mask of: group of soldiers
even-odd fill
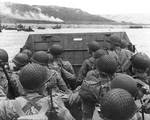
[[[87,44],[88,50],[90,57],[84,61],[77,75],[74,71],[74,69],[69,61],[65,61],[61,57],[64,51],[62,46],[58,44],[53,44],[47,52],[43,51],[32,52],[31,50],[25,48],[18,53],[12,60],[11,64],[8,63],[8,55],[6,51],[0,48],[0,120],[29,120],[33,119],[40,120],[89,120],[150,120],[150,98],[149,94],[150,92],[149,88],[150,82],[150,58],[146,54],[137,52],[132,52],[127,49],[129,46],[116,36],[111,36],[109,41],[106,46],[101,47],[98,42],[92,41]]]

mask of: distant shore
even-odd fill
[[[102,28],[100,29],[107,28],[112,28],[110,29],[117,28],[133,28],[131,29],[136,28],[150,28],[150,24],[129,24],[125,25],[119,24],[116,25],[112,24],[60,24],[62,28]],[[15,27],[20,24],[21,24],[28,27],[29,26],[33,27],[31,28],[36,28],[41,27],[50,28],[60,23],[55,24],[51,24],[45,23],[46,24],[41,23],[43,24],[31,23],[1,23],[2,26],[6,26]]]

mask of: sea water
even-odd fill
[[[146,54],[150,56],[150,30],[149,28],[137,29],[132,29],[122,28],[124,29],[118,28],[108,28],[104,29],[96,28],[67,28],[63,29],[53,29],[37,30],[36,28],[34,32],[28,32],[12,30],[4,30],[1,32],[0,33],[0,48],[4,49],[8,52],[10,60],[19,52],[20,48],[24,45],[26,40],[27,40],[29,34],[36,34],[53,33],[58,33],[79,32],[91,32],[89,31],[96,32],[103,32],[107,31],[109,32],[118,31],[122,31],[126,32],[131,42],[136,46],[137,50],[137,51],[141,52],[145,52]]]

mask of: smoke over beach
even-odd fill
[[[37,7],[33,7],[32,11],[29,10],[19,11],[16,9],[14,8],[12,11],[11,6],[13,4],[9,3],[0,3],[0,15],[6,16],[17,19],[26,20],[42,20],[54,22],[63,22],[63,20],[59,18],[55,18],[54,16],[49,16],[47,15],[42,13],[41,9]]]

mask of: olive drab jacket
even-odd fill
[[[59,60],[53,62],[53,64],[49,64],[49,68],[52,69],[56,70],[61,76],[65,82],[67,86],[67,87],[72,89],[74,86],[73,86],[76,82],[76,76],[73,68],[70,62],[69,61],[65,61],[61,59],[57,59]]]
[[[29,115],[44,114],[50,109],[51,109],[51,105],[50,98],[49,96],[45,97],[42,96],[37,93],[29,93],[25,96],[17,97],[16,99],[12,100],[4,100],[0,101],[0,119],[3,120],[9,120],[16,119],[21,116]],[[62,101],[59,97],[60,96],[53,96],[53,104],[57,114],[58,118],[61,118],[61,120],[74,120],[74,119],[68,110],[64,105]]]
[[[111,79],[114,79],[109,77],[109,76],[102,74],[97,70],[92,70],[88,72],[86,77],[81,86],[80,95],[85,98],[86,96],[87,95],[82,95],[82,92],[86,94],[86,92],[88,97],[92,96],[91,97],[91,100],[96,102],[97,100],[98,102],[100,98],[109,90],[110,90],[110,83]]]
[[[80,68],[77,80],[77,82],[82,83],[82,82],[86,76],[89,71],[95,69],[95,58],[94,57],[90,57],[90,58],[85,60],[82,64],[81,68]]]
[[[52,87],[53,91],[57,92],[61,92],[61,91],[65,93],[69,93],[72,91],[70,90],[69,90],[66,84],[58,72],[52,69],[48,69],[47,67],[47,74],[48,72],[47,80],[45,82],[45,86],[54,86]]]
[[[100,104],[100,101],[103,96],[110,90],[110,82],[111,78],[106,75],[102,75],[96,70],[92,70],[88,72],[86,77],[81,86],[81,90],[80,88],[79,94],[81,98],[82,102],[82,106],[83,118],[82,120],[85,120],[90,118],[92,119],[95,110],[96,104]]]
[[[18,97],[18,96],[26,94],[25,93],[25,92],[19,80],[19,74],[20,70],[14,72],[12,72],[11,77],[10,81],[11,79],[11,84],[15,92],[15,96],[13,97]]]
[[[132,52],[126,49],[123,49],[119,48],[121,49],[116,49],[114,52],[117,54],[118,58],[119,67],[117,72],[126,72],[128,69],[130,65],[130,60],[133,54]]]

